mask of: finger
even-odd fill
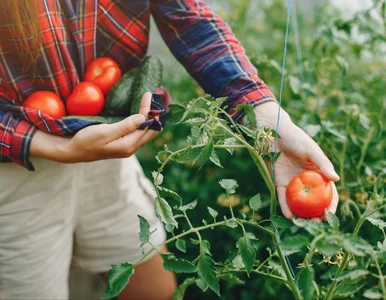
[[[103,149],[106,155],[112,157],[127,157],[133,154],[136,150],[136,146],[139,140],[145,135],[147,131],[145,130],[137,130],[125,136],[115,140],[105,145]]]
[[[308,155],[310,159],[319,169],[324,176],[328,179],[334,182],[338,181],[340,179],[339,175],[335,172],[333,164],[331,162],[316,143],[314,141],[314,147],[311,147],[308,151]]]
[[[146,92],[143,96],[140,104],[139,113],[140,114],[144,116],[146,117],[144,118],[148,118],[148,114],[151,108],[151,105],[152,93],[148,92]]]
[[[106,126],[107,129],[108,127],[108,141],[110,142],[118,139],[131,133],[136,131],[140,125],[141,124],[145,121],[145,117],[144,116],[140,114],[136,114],[129,117],[119,122]]]
[[[293,214],[289,207],[287,203],[286,192],[286,187],[285,187],[279,186],[281,187],[277,187],[277,191],[281,210],[283,214],[287,219],[291,220],[293,216]]]
[[[339,200],[339,197],[336,186],[332,181],[331,183],[333,194],[332,202],[331,203],[327,210],[334,214],[336,213],[337,208]]]

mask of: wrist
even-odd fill
[[[30,151],[30,155],[34,157],[38,157],[47,159],[59,162],[67,162],[69,159],[69,155],[66,151],[62,151],[59,146],[68,143],[70,139],[65,137],[57,136],[52,134],[46,133],[40,130],[37,130],[32,138],[31,142]]]
[[[263,126],[267,126],[275,130],[277,126],[278,115],[279,111],[279,107],[278,103],[274,102],[266,102],[258,105],[254,107],[257,123],[259,127]],[[284,109],[280,108],[280,117],[279,130],[283,125],[286,126],[293,123],[288,113]]]

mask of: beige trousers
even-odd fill
[[[125,261],[136,262],[142,255],[139,239],[139,221],[137,215],[141,215],[149,221],[152,230],[156,229],[152,236],[152,242],[158,244],[164,241],[165,233],[162,225],[156,217],[153,209],[154,190],[150,181],[145,176],[135,156],[127,159],[108,160],[89,163],[69,164],[62,164],[42,159],[32,159],[36,172],[30,172],[19,166],[12,164],[0,164],[0,299],[68,299],[68,274],[71,265],[93,272],[100,273],[108,271],[111,265]]]

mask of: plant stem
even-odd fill
[[[386,300],[386,291],[385,278],[386,278],[383,274],[378,261],[377,258],[375,261],[377,270],[378,270],[380,282],[381,287],[383,295],[383,299]]]
[[[361,149],[361,155],[358,163],[356,167],[357,175],[357,179],[360,184],[362,183],[362,177],[360,176],[360,172],[363,165],[364,161],[368,148],[369,145],[373,137],[375,132],[375,128],[371,126],[370,130],[369,130],[363,145]]]

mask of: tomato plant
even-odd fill
[[[76,86],[70,96],[68,97],[66,102],[67,110],[70,115],[91,116],[95,116],[99,114],[102,110],[105,102],[103,93],[97,86],[92,83],[86,82],[82,82]]]
[[[313,218],[322,216],[331,203],[332,199],[332,188],[329,180],[324,175],[319,172],[311,170],[307,170],[292,179],[288,185],[286,191],[287,202],[290,209],[296,216],[303,218]]]
[[[49,91],[38,91],[31,94],[26,100],[23,104],[23,106],[39,110],[51,116],[52,118],[59,119],[66,115],[66,111],[65,106],[61,99],[60,99],[58,95],[53,92]]]
[[[118,65],[115,61],[110,58],[106,57],[101,57],[92,61],[86,68],[84,76],[84,81],[92,83],[99,87],[106,96],[111,89],[119,80],[121,76],[121,71]]]

